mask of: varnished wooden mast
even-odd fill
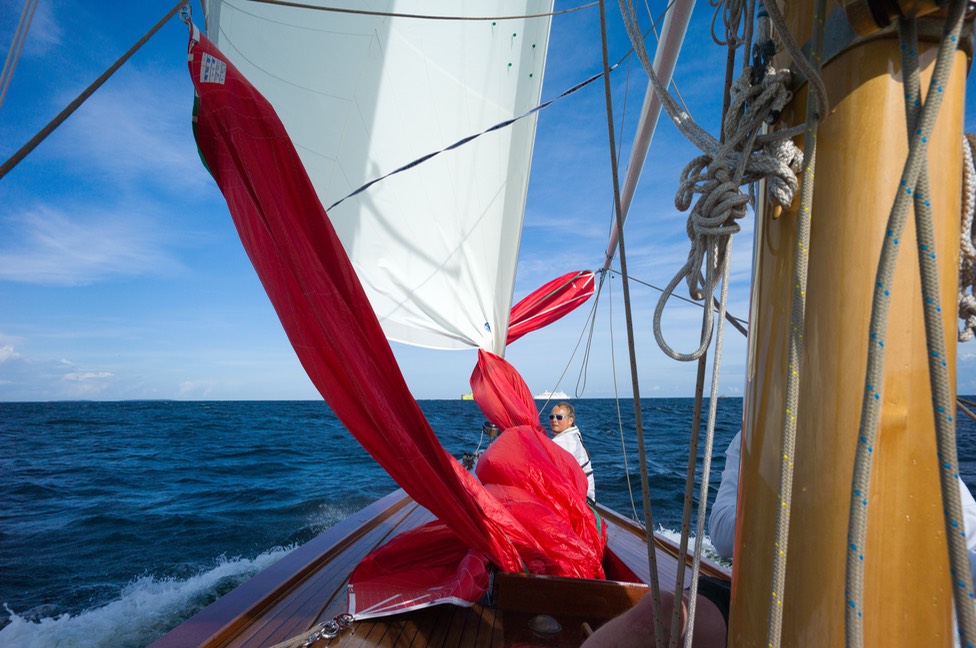
[[[819,129],[806,308],[782,641],[783,647],[844,646],[846,541],[853,463],[864,383],[873,284],[886,223],[906,155],[907,141],[897,32],[889,37],[862,43],[830,60],[822,70],[832,107]],[[881,423],[875,453],[865,573],[865,646],[951,646],[952,600],[936,452],[914,224],[910,217],[898,263],[889,320]],[[797,213],[786,211],[776,220],[768,208],[758,221],[740,486],[729,646],[765,646],[776,518],[793,269]],[[951,383],[955,385],[955,325],[961,185],[961,148],[967,59],[958,51],[929,150],[929,173],[939,255],[943,262],[939,274]],[[792,31],[802,43],[811,33],[811,2],[789,2],[784,10]],[[923,93],[932,71],[937,43],[921,44]],[[801,92],[783,115],[787,124],[803,121],[806,92]]]

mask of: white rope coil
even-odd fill
[[[963,191],[960,248],[960,259],[958,309],[958,315],[962,322],[962,326],[958,333],[958,341],[963,342],[973,339],[976,334],[976,231],[973,227],[976,208],[976,167],[974,161],[973,147],[976,143],[976,137],[970,135],[963,138]]]
[[[802,160],[802,153],[785,133],[778,139],[768,135],[759,141],[761,130],[772,117],[777,116],[792,98],[790,70],[768,68],[759,84],[751,84],[753,67],[746,67],[731,89],[730,106],[724,123],[725,143],[721,144],[710,138],[694,142],[704,153],[693,159],[682,171],[674,203],[681,212],[690,209],[686,229],[691,245],[687,261],[662,296],[655,314],[655,337],[663,351],[672,358],[685,361],[697,359],[711,343],[711,319],[708,312],[703,325],[704,340],[697,351],[686,354],[673,350],[664,339],[660,329],[660,321],[664,306],[677,283],[685,279],[692,299],[705,299],[709,304],[720,279],[726,246],[723,242],[741,229],[737,221],[748,213],[749,197],[741,188],[760,179],[767,179],[771,197],[781,206],[790,206],[798,188],[797,174]]]

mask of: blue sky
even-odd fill
[[[246,257],[217,188],[200,163],[190,129],[192,89],[185,66],[186,28],[175,17],[70,119],[0,183],[0,401],[86,399],[314,399],[319,397],[299,364]],[[517,299],[559,273],[601,265],[611,214],[612,190],[602,83],[597,83],[541,113],[515,293]],[[124,3],[109,10],[93,2],[40,0],[15,74],[0,111],[0,159],[8,158],[165,14],[171,2]],[[535,392],[555,387],[594,398],[631,393],[619,278],[603,296],[585,378],[581,378],[587,306],[563,321],[514,343],[507,355]],[[665,285],[687,258],[686,217],[673,206],[678,173],[696,151],[662,118],[632,211],[626,237],[631,276],[659,286]],[[693,116],[711,133],[717,132],[725,54],[709,38],[712,7],[700,1],[674,78]],[[549,99],[602,68],[596,7],[554,18],[543,97]],[[634,296],[641,392],[645,397],[692,395],[696,366],[670,361],[657,347],[650,328],[657,292],[635,283]],[[465,391],[475,352],[435,352],[394,345],[407,381],[416,398],[455,398]],[[614,74],[614,108],[624,160],[645,89],[644,75],[635,62]],[[730,312],[747,318],[752,228],[751,216],[735,242]],[[745,341],[737,332],[728,330],[720,392],[740,396],[744,385]],[[676,304],[668,313],[666,331],[676,347],[689,350],[697,336],[700,309]],[[976,393],[976,346],[959,348],[959,392]],[[23,2],[0,3],[0,45],[6,54]],[[608,3],[611,61],[629,50],[615,3]],[[966,131],[976,130],[976,107],[967,99]],[[195,21],[202,26],[202,11],[194,4]],[[557,1],[557,9],[577,5]]]

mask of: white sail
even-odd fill
[[[354,14],[253,3],[208,2],[207,27],[210,37],[275,108],[295,144],[323,205],[327,207],[367,182],[535,107],[540,99],[550,22],[550,17],[508,20],[446,20]],[[436,348],[480,347],[500,354],[504,351],[535,131],[534,115],[384,180],[328,211],[387,336],[391,340]],[[545,14],[551,11],[552,0],[465,3],[446,0],[389,0],[382,2],[330,2],[322,5],[380,12],[434,16],[486,16]]]

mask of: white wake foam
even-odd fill
[[[705,535],[702,542],[701,553],[702,557],[729,568],[731,568],[731,562],[719,555],[710,541],[709,537]],[[659,526],[656,533],[678,545],[681,539],[681,535],[679,531]],[[688,538],[688,553],[691,554],[695,551],[696,538],[693,536]]]
[[[136,579],[123,589],[119,598],[105,605],[82,612],[76,615],[66,614],[34,621],[20,616],[8,608],[11,618],[10,624],[0,630],[0,647],[21,648],[66,648],[104,646],[123,648],[138,648],[146,645],[204,606],[218,588],[234,586],[283,557],[292,548],[275,548],[252,559],[221,559],[214,568],[183,580],[146,576]]]

